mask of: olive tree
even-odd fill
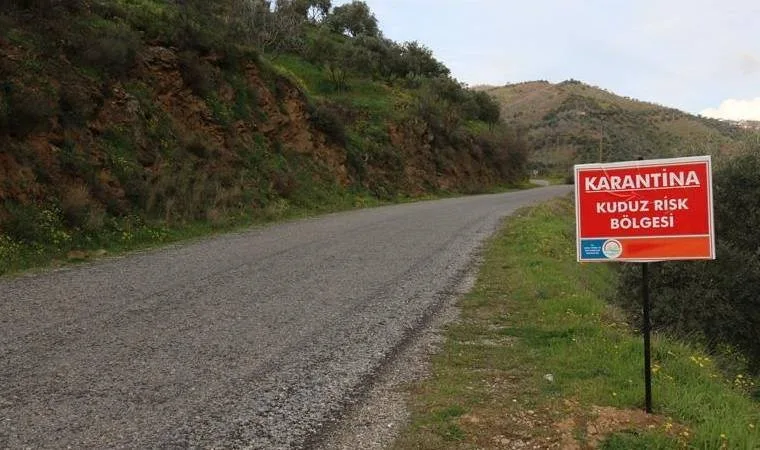
[[[361,35],[379,36],[380,32],[377,20],[367,4],[362,1],[353,1],[353,2],[343,5],[334,8],[327,20],[330,27],[333,31],[355,37]]]

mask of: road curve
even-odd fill
[[[479,244],[495,230],[501,218],[522,206],[570,192],[568,186],[552,186],[510,193],[459,198],[375,208],[308,219],[39,274],[0,280],[0,448],[231,448],[300,448],[308,445],[363,387],[437,305],[468,267]]]

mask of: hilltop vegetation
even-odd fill
[[[200,222],[208,227],[225,227],[304,211],[327,210],[444,191],[479,192],[523,180],[527,150],[516,134],[499,122],[499,106],[485,93],[468,90],[420,42],[396,43],[384,37],[373,14],[362,1],[333,8],[328,0],[223,0],[212,2],[197,0],[5,0],[0,11],[0,216],[0,273],[86,250],[171,240],[175,230]]]
[[[525,136],[531,151],[531,166],[536,169],[564,173],[572,164],[605,161],[633,160],[638,157],[653,158],[708,154],[716,157],[735,153],[751,133],[731,123],[691,115],[678,110],[619,96],[605,90],[587,85],[574,79],[556,84],[540,81],[521,83],[497,87],[481,87],[482,91],[490,94],[500,102],[503,119],[510,123],[525,129]]]

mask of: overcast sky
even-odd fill
[[[397,41],[417,40],[432,49],[436,57],[450,68],[454,77],[470,85],[487,84],[496,85],[540,79],[557,82],[572,78],[607,89],[615,93],[696,113],[724,118],[760,120],[760,0],[519,0],[365,0],[376,16],[385,36]],[[334,6],[348,2],[344,0],[333,0]]]

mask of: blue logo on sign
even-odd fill
[[[585,239],[581,241],[581,259],[607,259],[603,251],[604,244],[608,240],[604,239]]]

